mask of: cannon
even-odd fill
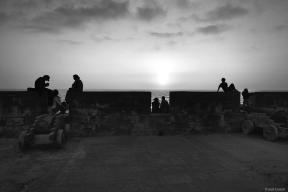
[[[33,146],[33,145],[52,144],[58,147],[62,147],[66,142],[67,138],[68,126],[67,122],[68,114],[59,114],[53,115],[45,114],[37,117],[36,118],[32,126],[29,127],[21,132],[18,139],[18,145],[21,150],[26,150]]]

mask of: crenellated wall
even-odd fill
[[[226,115],[228,120],[231,119],[231,123],[235,117],[233,111],[239,110],[240,100],[240,93],[229,94],[210,92],[170,92],[170,113],[162,114],[164,113],[151,114],[151,92],[114,92],[93,92],[71,93],[72,100],[69,102],[70,114],[71,133],[77,136],[110,135],[154,135],[190,133],[194,131],[212,130],[216,130],[217,127],[221,127],[225,119],[225,115],[223,111],[230,111],[230,115]],[[33,122],[35,116],[44,113],[47,108],[47,98],[44,94],[40,97],[36,92],[0,92],[0,120],[1,134],[8,130],[8,135],[15,136],[23,126],[27,126]]]
[[[108,134],[114,135],[121,134],[130,134],[134,133],[132,128],[140,127],[147,122],[147,117],[150,113],[151,97],[151,92],[109,92],[92,92],[74,93],[70,93],[70,98],[73,98],[69,103],[70,108],[71,130],[74,134],[79,135]]]
[[[235,124],[231,118],[231,113],[238,112],[240,105],[240,93],[238,92],[228,93],[218,92],[204,92],[174,91],[170,93],[170,103],[171,111],[175,119],[175,126],[185,132],[208,130],[215,131],[223,129],[227,129],[228,124]]]
[[[288,92],[256,92],[249,98],[249,102],[252,106],[257,107],[288,107]]]
[[[238,92],[229,93],[217,92],[201,92],[177,91],[173,91],[171,92],[170,93],[170,102],[171,108],[178,108],[185,109],[191,111],[195,111],[204,109],[207,110],[212,107],[214,107],[220,104],[223,108],[236,110],[239,109],[240,105],[240,93]]]
[[[104,110],[111,113],[116,112],[135,112],[139,113],[144,114],[150,113],[151,97],[151,92],[129,92],[121,91],[123,92],[110,91],[106,91],[104,92],[88,92],[76,93],[72,93],[72,97],[77,99],[78,102],[75,103],[77,108],[97,107],[104,108],[106,109]]]
[[[215,127],[223,121],[223,108],[231,111],[239,109],[240,101],[240,97],[239,93],[231,94],[227,94],[211,92],[170,92],[171,113],[161,114],[150,114],[151,98],[151,92],[84,92],[82,93],[75,93],[71,94],[74,99],[70,104],[71,125],[71,130],[77,135],[97,135],[105,134],[112,135],[123,134],[146,135],[176,134],[181,133],[188,133],[194,131],[202,131],[204,127]]]

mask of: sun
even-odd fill
[[[161,73],[157,74],[157,82],[160,86],[164,86],[169,84],[169,74],[167,73]]]
[[[160,53],[156,54],[150,55],[149,60],[150,61],[148,61],[151,67],[152,73],[154,77],[154,81],[158,86],[163,87],[169,86],[172,80],[172,74],[175,62],[175,60],[168,54],[161,54]]]

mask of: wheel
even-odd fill
[[[241,126],[242,132],[247,135],[252,133],[255,129],[255,127],[252,121],[250,120],[244,120],[244,121]]]
[[[263,128],[263,137],[267,140],[271,141],[275,141],[277,140],[279,135],[278,136],[278,131],[277,126],[273,125],[269,125],[269,126]]]
[[[27,139],[27,133],[26,131],[22,131],[19,136],[18,141],[18,146],[21,151],[25,151],[25,150],[29,149],[30,145],[29,141]]]

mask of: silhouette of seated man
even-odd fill
[[[244,107],[248,107],[249,105],[249,100],[250,96],[254,95],[252,94],[254,93],[249,93],[248,89],[246,88],[242,91],[243,101],[243,105]]]
[[[169,111],[169,105],[167,101],[163,95],[162,98],[160,106],[160,112],[163,113],[168,113]]]
[[[83,84],[80,78],[77,74],[74,74],[73,77],[74,81],[71,88],[70,87],[66,94],[65,101],[69,104],[71,105],[73,100],[77,99],[75,98],[75,94],[72,93],[79,93],[83,92]]]
[[[154,98],[152,104],[152,113],[159,113],[160,107],[159,109],[160,103],[158,98]]]
[[[72,85],[72,90],[78,92],[82,92],[83,90],[83,84],[80,78],[76,73],[74,76],[73,74],[74,83]]]
[[[220,88],[225,92],[229,91],[228,90],[228,83],[227,85],[226,80],[227,79],[223,78],[220,80],[222,81],[219,85],[217,91],[218,93]]]
[[[36,80],[34,84],[35,88],[35,89],[40,95],[45,92],[45,91],[49,85],[50,76],[49,75],[45,75],[41,77],[40,77],[37,79]],[[49,82],[46,82],[47,81]]]
[[[240,92],[234,87],[236,86],[232,83],[233,84],[229,84],[231,85],[229,86],[227,91],[232,92]]]

